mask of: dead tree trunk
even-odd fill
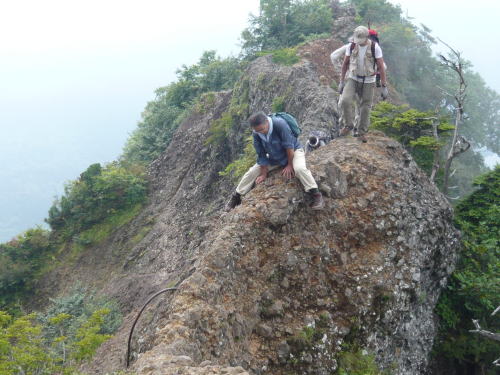
[[[463,66],[463,61],[461,57],[461,54],[444,42],[439,40],[451,50],[452,57],[448,58],[442,55],[439,56],[443,62],[443,64],[452,70],[458,75],[459,81],[459,86],[456,93],[452,95],[456,103],[455,112],[454,131],[449,151],[445,160],[444,171],[443,192],[446,196],[448,194],[449,180],[453,159],[458,155],[466,151],[470,148],[470,143],[463,137],[459,135],[460,125],[463,119],[464,108],[464,104],[466,97],[466,91],[467,85],[464,77]]]
[[[479,323],[478,320],[473,319],[473,323],[476,328],[475,330],[471,330],[468,332],[476,333],[493,340],[500,341],[500,335],[499,333],[495,333],[485,330],[481,328]],[[500,367],[500,357],[493,362],[493,365]],[[491,315],[492,316],[494,316],[499,310],[500,312],[500,307],[499,305]]]

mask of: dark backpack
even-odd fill
[[[278,112],[270,114],[270,117],[278,117],[286,121],[286,122],[290,128],[290,129],[296,138],[297,137],[301,134],[302,131],[298,124],[298,123],[294,116],[287,112]]]

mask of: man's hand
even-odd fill
[[[263,182],[267,177],[267,175],[259,175],[255,181],[255,182],[257,185]]]
[[[388,98],[389,94],[387,87],[385,85],[383,86],[382,87],[381,92],[381,96],[383,100],[386,100]]]
[[[344,81],[340,81],[338,88],[339,94],[342,94],[345,87],[345,83]]]
[[[289,164],[287,164],[283,169],[281,173],[286,179],[290,179],[290,178],[294,177],[294,173],[293,166]]]

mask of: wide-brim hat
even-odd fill
[[[359,44],[367,43],[366,42],[369,36],[369,31],[367,27],[363,26],[358,26],[354,31],[353,35],[353,39],[354,43]]]

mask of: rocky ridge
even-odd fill
[[[319,214],[308,209],[307,198],[296,181],[286,182],[277,174],[251,192],[235,210],[221,218],[216,231],[209,236],[204,251],[193,265],[195,270],[181,285],[169,305],[169,319],[157,334],[153,348],[140,356],[133,368],[140,374],[210,373],[215,367],[195,366],[206,361],[236,366],[228,373],[238,373],[238,365],[255,374],[283,374],[287,373],[330,374],[337,368],[337,355],[346,343],[355,343],[376,355],[379,365],[398,374],[418,374],[425,368],[434,333],[432,310],[452,268],[457,244],[457,234],[451,223],[451,210],[447,202],[398,143],[374,133],[365,145],[354,139],[338,139],[311,155],[308,161],[323,190],[327,195],[327,208]],[[185,367],[174,363],[178,358],[185,358]]]
[[[211,100],[196,109],[182,122],[166,152],[150,166],[151,189],[150,203],[136,219],[120,229],[105,243],[92,247],[70,267],[57,269],[40,283],[41,290],[63,292],[78,280],[119,301],[126,319],[117,334],[100,348],[92,364],[82,370],[89,374],[103,374],[124,368],[127,335],[134,317],[147,299],[161,288],[177,285],[178,290],[155,301],[142,317],[133,340],[132,371],[138,374],[283,374],[287,373],[329,374],[338,367],[338,353],[349,347],[360,347],[374,354],[380,367],[393,369],[393,374],[418,374],[425,368],[435,329],[432,310],[454,264],[459,235],[451,224],[452,211],[447,202],[399,144],[377,133],[371,134],[366,145],[353,138],[336,139],[308,156],[308,164],[326,196],[327,208],[319,214],[308,210],[306,196],[296,181],[283,181],[277,173],[246,196],[242,205],[229,214],[221,216],[221,208],[235,184],[218,173],[240,155],[248,129],[243,120],[255,110],[271,111],[271,104],[279,97],[285,109],[297,116],[306,136],[312,130],[323,130],[335,137],[338,131],[337,93],[329,86],[336,74],[319,55],[341,43],[332,39],[310,42],[300,51],[301,61],[291,67],[274,64],[270,55],[253,61],[234,90],[215,94]],[[233,124],[226,137],[220,142],[206,143],[214,123],[228,112],[232,112]]]

